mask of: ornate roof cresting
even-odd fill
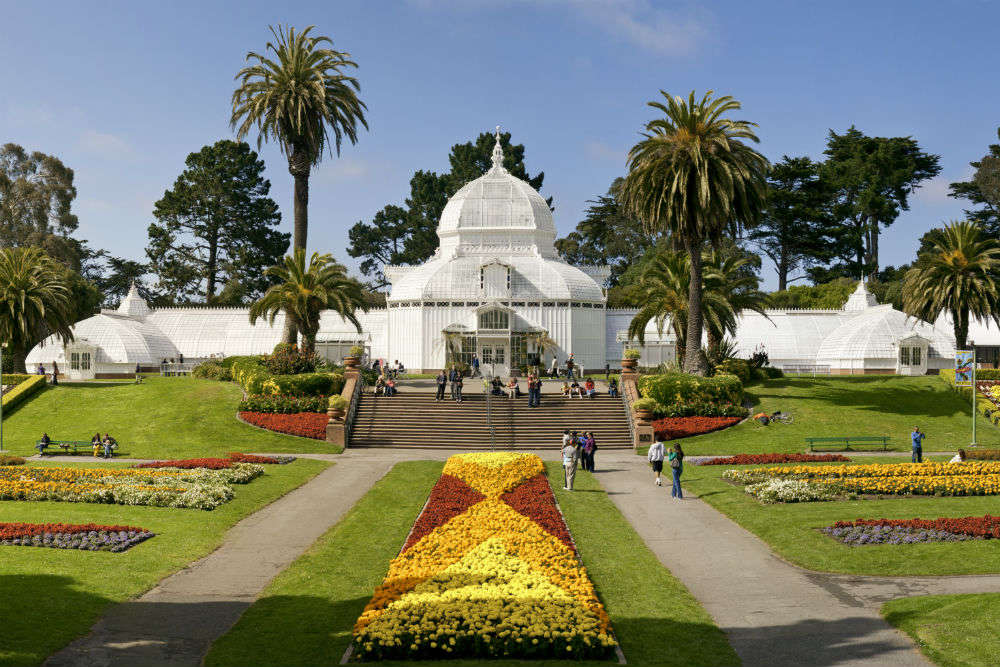
[[[496,142],[492,154],[492,167],[490,171],[492,173],[505,173],[506,171],[503,166],[503,159],[504,155],[502,150],[500,134],[501,126],[497,124],[496,128],[495,137]]]

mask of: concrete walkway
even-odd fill
[[[235,525],[227,534],[223,545],[211,554],[161,581],[156,587],[138,599],[111,607],[90,633],[49,658],[44,664],[51,667],[193,667],[200,665],[212,642],[229,630],[275,575],[285,569],[348,511],[397,461],[393,456],[369,456],[361,455],[341,456],[338,463],[303,485]]]
[[[928,594],[1000,591],[1000,576],[918,577],[870,577],[819,573],[803,570],[778,558],[765,543],[696,497],[672,501],[669,486],[655,487],[644,460],[609,452],[599,456],[596,476],[616,505],[662,562],[694,595],[725,632],[746,667],[789,667],[835,665],[843,667],[926,667],[931,664],[916,649],[910,639],[884,621],[878,611],[881,604],[894,598]]]

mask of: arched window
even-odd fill
[[[510,293],[511,280],[510,267],[497,263],[492,263],[480,267],[480,292],[483,297],[507,297]]]
[[[478,319],[478,325],[480,329],[509,329],[509,313],[500,309],[490,309],[480,313]]]

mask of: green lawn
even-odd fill
[[[240,388],[234,383],[183,377],[154,377],[147,378],[144,384],[99,382],[48,387],[4,418],[4,446],[15,453],[25,455],[37,453],[33,447],[44,430],[55,440],[89,440],[95,432],[109,432],[121,443],[119,453],[136,458],[185,458],[219,456],[231,451],[305,453],[338,453],[342,449],[327,442],[280,434],[256,428],[238,421],[236,411],[242,394]]]
[[[441,462],[409,462],[396,465],[344,518],[295,563],[276,578],[230,632],[214,643],[205,664],[210,667],[232,667],[250,664],[311,665],[337,665],[349,644],[352,626],[387,571],[389,562],[398,552],[442,468]],[[630,665],[711,666],[740,664],[722,633],[684,587],[661,566],[589,473],[578,473],[575,493],[555,492],[590,575],[612,619],[612,624]],[[427,665],[479,665],[483,661],[457,660],[453,661],[420,661]],[[548,463],[549,477],[561,483],[562,473],[558,463]],[[490,660],[495,667],[528,664],[521,661]],[[581,663],[551,660],[543,664],[560,667]]]
[[[1000,624],[1000,594],[972,594],[964,595],[923,596],[899,599],[886,603],[881,611],[889,622],[909,634],[925,655],[942,667],[991,667],[1000,664],[1000,633],[996,630]]]
[[[863,518],[935,518],[996,514],[999,500],[996,496],[976,497],[911,497],[870,500],[796,503],[762,505],[738,487],[720,477],[729,466],[705,466],[685,465],[682,483],[711,505],[768,543],[780,556],[793,563],[812,570],[877,575],[931,575],[1000,573],[1000,540],[993,540],[905,545],[878,545],[851,547],[836,541],[817,530],[836,521]],[[887,458],[864,458],[864,463],[893,462]]]
[[[0,647],[0,666],[36,665],[77,637],[86,633],[109,604],[139,596],[166,576],[219,547],[226,531],[242,518],[258,510],[315,476],[330,464],[322,461],[300,459],[290,464],[266,466],[266,474],[246,485],[235,485],[236,498],[212,511],[62,502],[0,501],[0,518],[7,522],[128,524],[152,530],[157,536],[122,553],[69,551],[49,548],[0,546],[0,598],[3,607]]]
[[[926,433],[924,451],[953,451],[971,442],[971,404],[950,390],[938,377],[859,376],[855,377],[783,378],[753,384],[747,388],[748,396],[756,402],[753,412],[790,412],[795,420],[792,424],[773,424],[766,427],[751,421],[714,433],[683,439],[686,454],[726,454],[806,451],[805,437],[862,436],[889,436],[893,450],[909,449],[909,433],[916,424]],[[977,425],[979,445],[1000,447],[1000,429],[980,416]]]

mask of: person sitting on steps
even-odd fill
[[[596,387],[594,382],[592,378],[588,377],[585,382],[584,387],[586,394],[588,398],[592,399],[596,397]]]
[[[579,383],[575,379],[570,386],[570,396],[577,396],[583,399],[583,389]]]
[[[570,387],[568,383],[564,381],[561,388],[561,393],[564,398],[570,398]]]
[[[615,378],[611,378],[609,385],[608,393],[610,397],[615,398],[619,397],[619,392],[618,383]]]

